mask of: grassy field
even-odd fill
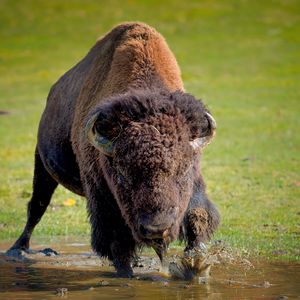
[[[299,158],[300,146],[299,122],[300,104],[300,4],[298,0],[266,1],[239,0],[217,1],[208,0],[198,1],[100,1],[25,1],[0,0],[0,109],[10,114],[0,115],[0,240],[17,237],[21,231],[26,219],[26,204],[30,197],[33,168],[33,157],[38,123],[50,87],[61,75],[81,59],[99,36],[105,33],[117,23],[130,20],[143,21],[153,26],[164,35],[176,56],[181,67],[186,90],[205,101],[213,113],[218,123],[218,132],[214,142],[204,152],[203,171],[208,187],[208,193],[221,211],[222,223],[215,237],[243,251],[272,258],[300,260],[300,196]],[[90,235],[85,206],[85,200],[59,187],[50,206],[33,236]],[[71,197],[77,203],[69,207],[65,201]]]

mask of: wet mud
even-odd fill
[[[148,252],[142,253],[134,264],[135,277],[131,279],[124,279],[116,278],[114,270],[109,261],[100,259],[92,253],[88,242],[80,242],[60,241],[56,243],[35,243],[33,253],[21,253],[12,257],[5,254],[11,243],[0,243],[0,299],[56,299],[60,298],[73,299],[190,299],[300,299],[300,264],[295,263],[258,261],[242,257],[222,247],[211,247],[209,256],[205,256],[211,265],[209,277],[201,276],[196,276],[191,280],[183,280],[180,276],[176,276],[165,269],[161,270],[161,265],[154,253]],[[177,271],[183,267],[182,250],[178,249],[171,249],[168,259],[170,263]],[[38,251],[45,248],[49,248],[44,251]],[[52,250],[56,250],[58,255]]]

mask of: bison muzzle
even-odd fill
[[[168,244],[177,238],[186,241],[186,249],[197,248],[203,242],[209,240],[219,223],[219,214],[215,207],[207,197],[204,183],[200,171],[200,157],[202,148],[209,143],[215,134],[216,122],[203,103],[184,91],[179,68],[173,55],[162,36],[152,28],[142,23],[126,23],[118,26],[98,41],[85,58],[60,78],[51,89],[44,112],[40,121],[36,151],[32,198],[28,205],[28,219],[22,234],[10,250],[19,249],[28,250],[30,237],[35,227],[43,215],[58,184],[62,185],[77,194],[86,197],[92,232],[92,246],[97,255],[111,259],[119,276],[129,277],[133,275],[131,264],[137,249],[144,245],[153,247],[162,260]]]

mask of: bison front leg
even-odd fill
[[[90,210],[90,218],[92,230],[91,241],[93,250],[101,257],[106,257],[113,262],[113,264],[117,272],[117,277],[133,277],[133,271],[131,265],[135,252],[135,243],[129,228],[125,224],[121,216],[121,214],[115,211],[108,210],[103,206]]]
[[[133,277],[133,271],[131,265],[132,261],[134,257],[134,246],[130,241],[130,236],[129,238],[128,236],[129,240],[125,241],[123,236],[121,239],[119,236],[119,239],[111,242],[110,246],[111,252],[111,259],[117,272],[117,277],[129,278]]]
[[[186,226],[185,231],[186,229],[187,243],[188,241],[187,246],[185,250],[186,251],[196,248],[203,248],[203,244],[207,239],[208,221],[208,215],[205,209],[198,207],[199,208],[194,208],[189,210],[186,215]]]
[[[194,186],[194,192],[189,204],[186,214],[184,218],[183,227],[184,238],[187,242],[187,246],[185,251],[196,249],[204,250],[205,245],[204,243],[210,240],[214,232],[218,226],[220,221],[220,217],[218,212],[216,208],[212,202],[208,199],[205,193],[205,187],[203,181],[199,180]]]
[[[101,257],[106,257],[112,261],[119,277],[133,277],[133,272],[131,263],[135,255],[135,242],[129,228],[125,223],[116,202],[105,183],[98,190],[89,190],[88,195],[88,207],[92,232],[91,237],[92,249]]]

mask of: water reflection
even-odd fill
[[[193,283],[171,280],[158,273],[152,272],[137,272],[137,277],[133,279],[119,279],[114,277],[113,269],[108,266],[85,265],[85,261],[95,260],[95,264],[99,264],[95,258],[85,259],[88,255],[79,247],[75,248],[75,253],[65,253],[61,255],[59,264],[52,264],[57,258],[53,257],[47,258],[36,257],[35,259],[29,259],[25,262],[9,260],[2,252],[0,256],[0,299],[45,299],[56,297],[57,289],[62,288],[68,288],[66,298],[71,299],[162,299],[166,300],[171,299],[292,299],[300,297],[300,264],[256,262],[254,269],[246,270],[240,267],[221,265],[213,267],[211,277],[207,284]],[[62,264],[61,261],[77,260],[82,257],[81,263],[76,265]]]

